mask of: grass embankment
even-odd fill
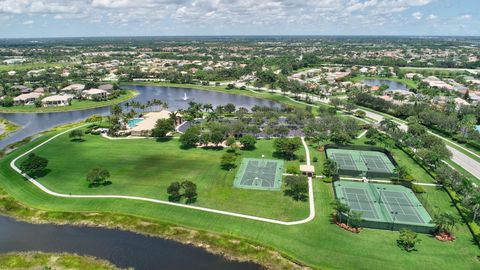
[[[88,256],[80,256],[75,254],[59,253],[28,252],[27,252],[20,252],[16,253],[0,254],[0,269],[22,269],[26,270],[43,269],[72,269],[109,270],[120,269],[109,262]]]
[[[384,80],[397,82],[406,85],[408,89],[414,89],[418,87],[418,83],[412,80],[404,78],[387,77],[373,76],[363,76],[359,75],[361,76],[357,76],[351,79],[350,80],[355,83],[360,82],[364,80]]]
[[[480,265],[477,257],[479,250],[472,240],[472,236],[465,225],[461,223],[456,233],[457,241],[449,243],[442,243],[427,235],[420,235],[421,242],[418,246],[418,251],[407,253],[397,246],[398,232],[379,230],[365,229],[358,235],[344,231],[331,223],[330,215],[332,211],[331,204],[334,198],[332,186],[315,180],[314,185],[316,216],[312,222],[295,226],[277,225],[233,217],[145,202],[116,199],[74,199],[53,197],[44,193],[21,177],[9,167],[9,163],[16,156],[47,139],[51,135],[47,135],[27,144],[0,161],[0,187],[10,194],[1,196],[0,209],[4,212],[27,219],[87,224],[100,224],[112,227],[119,227],[179,240],[208,244],[213,251],[226,253],[237,258],[248,259],[277,268],[291,268],[291,265],[277,263],[281,258],[271,254],[270,248],[280,251],[282,255],[291,259],[316,268],[329,269],[380,269],[386,266],[390,269],[415,269],[427,265],[433,269],[477,269]],[[433,207],[450,212],[459,217],[447,194],[441,190],[427,189],[427,199]],[[27,207],[18,204],[13,199],[23,202]],[[65,179],[57,179],[59,187]],[[281,207],[272,204],[270,208]],[[70,149],[61,149],[68,153]],[[85,165],[80,162],[79,167]]]
[[[171,182],[189,180],[197,184],[198,200],[194,205],[288,221],[302,219],[308,216],[308,204],[304,202],[297,202],[286,196],[280,191],[262,191],[233,188],[233,182],[239,166],[231,171],[222,169],[220,165],[221,156],[227,151],[223,149],[182,149],[178,139],[172,139],[162,142],[158,142],[154,140],[109,140],[100,136],[86,135],[83,142],[71,141],[68,134],[64,134],[34,152],[39,155],[48,159],[50,172],[44,177],[40,178],[41,183],[51,190],[65,194],[105,194],[139,196],[163,200],[168,200],[167,188]],[[274,158],[273,140],[260,140],[253,151],[238,151],[237,166],[243,158],[263,158]],[[98,166],[109,169],[111,176],[112,185],[93,188],[88,188],[88,183],[85,179],[88,171]],[[299,161],[287,161],[286,165],[299,165]],[[297,154],[305,156],[304,150],[300,149]],[[273,209],[271,205],[278,206]]]
[[[424,73],[428,74],[429,73],[438,74],[442,76],[447,76],[463,74],[472,74],[467,70],[469,69],[459,68],[444,68],[424,67],[400,67],[400,69],[404,72]]]
[[[91,109],[101,107],[109,106],[113,105],[118,104],[131,99],[138,95],[138,92],[129,90],[127,94],[118,97],[113,99],[104,101],[83,100],[79,100],[73,99],[70,106],[48,107],[36,107],[33,105],[27,105],[7,107],[0,107],[0,113],[39,113],[58,112],[71,111]]]
[[[0,119],[0,140],[6,137],[11,133],[14,132],[20,128],[20,126],[13,123],[5,119],[1,118]]]

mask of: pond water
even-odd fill
[[[369,86],[376,86],[387,85],[389,86],[389,90],[408,90],[408,88],[405,84],[390,80],[386,80],[370,79],[366,79],[362,81],[362,82]]]
[[[256,270],[263,269],[258,265],[251,263],[244,263],[228,261],[221,256],[211,254],[203,249],[159,238],[145,236],[135,233],[109,229],[71,226],[66,225],[34,224],[16,221],[8,217],[0,216],[0,253],[25,251],[62,252],[76,253],[80,255],[88,255],[107,260],[122,268],[132,267],[136,269],[189,269],[206,270],[215,269],[238,270]]]
[[[279,107],[280,105],[273,101],[246,96],[231,94],[220,92],[193,89],[187,88],[177,88],[154,86],[125,86],[124,88],[137,90],[140,94],[132,100],[144,103],[153,99],[159,99],[168,103],[169,110],[173,110],[184,109],[188,107],[188,102],[193,101],[199,103],[208,103],[214,106],[223,105],[230,103],[235,104],[237,108],[240,107],[250,108],[256,105],[262,106]],[[94,114],[106,115],[109,114],[109,107],[101,107],[103,108],[90,109],[78,111],[50,113],[0,113],[0,118],[4,118],[8,120],[23,126],[23,128],[0,141],[0,149],[10,144],[21,140],[56,126],[82,120]]]

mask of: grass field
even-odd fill
[[[280,191],[262,191],[233,188],[233,183],[238,167],[230,172],[220,168],[220,159],[226,150],[210,149],[181,149],[178,139],[173,139],[163,142],[148,139],[142,140],[108,140],[100,136],[87,135],[84,142],[72,142],[66,133],[34,152],[49,160],[49,173],[39,181],[50,189],[65,194],[106,194],[139,196],[164,200],[168,200],[167,187],[171,182],[189,180],[197,184],[199,196],[195,205],[240,213],[289,221],[302,219],[308,216],[308,204],[304,202],[297,202],[286,196]],[[90,169],[97,166],[107,168],[111,174],[112,185],[93,188],[89,188],[85,177]],[[267,158],[273,158],[273,140],[261,140],[254,151],[240,151],[240,155],[237,161],[238,166],[244,157],[259,158],[263,155]],[[298,165],[298,161],[289,161],[286,163]],[[298,151],[298,155],[304,155],[303,149]],[[271,208],[271,204],[279,207]]]
[[[122,213],[148,219],[152,222],[166,222],[186,227],[250,240],[275,249],[291,259],[316,268],[327,269],[415,269],[427,266],[431,269],[477,269],[480,265],[476,257],[480,252],[466,226],[461,224],[456,232],[457,241],[449,243],[442,243],[427,235],[420,235],[421,242],[418,246],[418,251],[407,253],[397,246],[398,232],[365,229],[358,235],[347,232],[332,224],[330,218],[333,195],[332,186],[318,181],[314,182],[316,217],[312,222],[296,226],[275,225],[244,219],[149,203],[116,199],[73,199],[53,197],[42,192],[13,171],[9,166],[9,162],[16,156],[47,139],[51,133],[20,148],[0,161],[0,187],[22,203],[49,212],[48,216],[57,220],[66,215],[61,211]],[[427,199],[435,209],[452,213],[459,218],[458,211],[452,206],[448,195],[442,190],[427,187]],[[71,149],[56,149],[68,154],[69,158],[75,157],[75,149],[85,147],[79,143]],[[69,183],[66,173],[56,184],[59,188]],[[80,156],[87,161],[76,164],[77,169],[89,163],[85,152]],[[87,137],[85,144],[97,142],[102,139]],[[129,148],[138,154],[146,149]],[[112,215],[107,223],[115,224],[115,219]],[[259,260],[269,260],[269,255],[265,254]],[[199,194],[199,204],[205,195]],[[150,145],[155,144],[159,146],[163,144],[152,141]],[[51,159],[52,170],[56,162]],[[102,155],[103,159],[109,160],[109,156]],[[120,183],[117,179],[111,188]],[[236,250],[235,246],[229,245],[229,249]],[[74,144],[65,139],[63,143]],[[149,229],[141,226],[139,231]],[[41,183],[49,182],[46,177]],[[81,174],[80,182],[85,181]],[[277,204],[270,209],[282,206]],[[227,245],[227,241],[218,245]],[[164,192],[160,189],[159,196]]]
[[[20,63],[22,64],[4,65],[5,64],[0,65],[0,72],[5,71],[22,71],[27,70],[38,69],[56,67],[63,67],[71,65],[73,65],[73,63]]]
[[[33,105],[20,106],[4,107],[0,107],[0,113],[40,113],[55,112],[70,111],[90,109],[95,108],[108,106],[120,103],[126,101],[135,97],[139,92],[129,90],[126,95],[122,95],[116,98],[110,100],[104,101],[83,100],[81,101],[74,99],[70,106],[52,107],[36,107]]]

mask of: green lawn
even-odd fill
[[[398,232],[369,229],[364,229],[358,235],[347,232],[331,223],[330,216],[332,209],[330,204],[334,198],[331,184],[325,184],[315,178],[314,183],[316,217],[312,222],[294,226],[275,225],[251,220],[144,202],[115,199],[74,199],[53,197],[44,193],[17,174],[9,166],[10,161],[21,153],[42,142],[53,134],[50,133],[29,143],[0,160],[0,187],[13,197],[26,205],[47,211],[49,217],[57,220],[64,216],[63,211],[74,212],[101,212],[125,214],[147,219],[151,222],[165,222],[185,227],[249,240],[276,249],[289,258],[315,268],[329,269],[418,269],[426,266],[430,269],[479,269],[480,263],[476,257],[480,253],[465,225],[461,223],[456,231],[457,241],[449,243],[442,243],[427,235],[420,235],[421,242],[415,252],[408,253],[397,247]],[[63,137],[51,142],[57,145],[56,150],[38,149],[37,153],[42,155],[51,154],[62,156],[66,159],[76,160],[76,165],[72,162],[51,157],[49,168],[53,170],[46,178],[39,180],[45,184],[55,181],[55,188],[62,188],[72,181],[82,183],[76,187],[86,189],[82,174],[79,179],[72,179],[66,169],[59,179],[47,179],[53,176],[58,163],[73,164],[75,170],[80,170],[92,164],[90,152],[98,153],[94,146],[101,147],[102,138],[89,136],[84,143],[74,143]],[[120,152],[119,148],[144,155],[146,151],[160,155],[168,151],[168,144],[174,146],[175,141],[160,143],[145,140],[133,141],[106,141],[102,142],[110,146],[102,149],[107,153],[100,155],[100,162],[121,162],[116,165],[119,171],[126,164],[121,157],[114,158],[110,157]],[[427,188],[426,198],[435,210],[450,212],[460,218],[446,193],[442,190]],[[268,205],[269,211],[277,212],[276,208],[293,208],[290,200],[285,206],[282,202]],[[115,174],[114,184],[108,188],[113,188],[128,178]],[[207,154],[201,155],[202,161],[208,157],[217,155],[210,150],[197,150]],[[271,150],[270,141],[264,141],[259,144],[259,151],[265,147]],[[207,203],[205,196],[200,193],[198,204]],[[153,165],[161,168],[163,162],[171,162],[163,159]],[[115,216],[113,215],[106,223],[115,225]],[[220,202],[215,208],[225,207],[222,200],[215,197]],[[242,154],[253,157],[257,151]],[[159,177],[151,176],[159,181],[162,173],[158,172]],[[160,198],[164,191],[160,189],[157,194]],[[225,241],[220,243],[236,248]],[[0,208],[6,208],[0,199]],[[131,190],[140,189],[132,184]],[[131,157],[130,164],[138,159]],[[139,147],[140,142],[149,147]],[[132,143],[132,148],[123,144]],[[269,261],[267,253],[263,259]],[[148,231],[147,226],[139,229]],[[76,151],[86,147],[81,153]],[[169,180],[177,178],[171,175]],[[144,171],[151,169],[143,167]],[[137,172],[144,175],[147,172]]]
[[[5,71],[20,71],[38,69],[55,67],[59,67],[61,68],[67,66],[73,65],[73,63],[20,63],[22,64],[3,65],[5,64],[0,65],[0,72]]]
[[[85,136],[85,142],[72,142],[66,133],[35,151],[35,153],[50,160],[48,169],[52,171],[40,180],[42,184],[55,191],[66,194],[106,194],[139,196],[164,200],[168,200],[167,187],[171,182],[189,180],[197,184],[198,188],[198,199],[195,205],[246,214],[289,221],[302,219],[308,216],[308,204],[304,202],[297,202],[286,196],[280,191],[263,191],[233,188],[233,181],[239,166],[235,169],[230,171],[225,170],[220,167],[220,158],[227,150],[201,149],[181,149],[178,139],[174,139],[164,142],[158,142],[152,139],[138,140],[109,140],[100,136],[90,135]],[[107,168],[111,174],[112,185],[93,188],[89,188],[85,177],[90,169],[97,166]],[[239,151],[238,165],[243,157],[260,158],[264,155],[268,158],[273,158],[273,140],[261,140],[254,151]],[[293,164],[298,165],[298,161],[287,161],[287,165]],[[298,151],[298,155],[304,155],[304,149]],[[279,207],[271,208],[271,204]]]
[[[3,107],[0,106],[0,113],[16,113],[20,112],[31,113],[57,112],[68,111],[82,110],[95,108],[108,106],[120,103],[131,99],[138,95],[138,92],[129,90],[127,94],[118,97],[110,100],[104,101],[82,100],[81,101],[74,99],[70,106],[52,107],[35,107],[34,105]]]

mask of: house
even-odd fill
[[[384,91],[384,94],[394,96],[394,95],[409,96],[414,95],[414,93],[407,90],[401,89],[393,89],[391,90],[389,89]]]
[[[461,98],[458,97],[454,99],[455,107],[456,105],[456,110],[458,110],[463,106],[469,106],[470,104],[468,102]]]
[[[85,85],[81,84],[74,84],[70,85],[61,89],[62,92],[66,92],[78,94],[79,93],[85,89]]]
[[[22,94],[18,96],[13,98],[15,104],[19,105],[20,104],[33,104],[37,98],[38,100],[38,98],[43,95],[40,93],[31,92],[33,93],[30,93]]]
[[[114,89],[113,85],[111,84],[102,84],[104,85],[100,85],[98,88],[98,89],[103,90],[109,92],[113,91]]]
[[[440,89],[444,89],[452,91],[453,90],[455,90],[455,88],[451,85],[445,82],[434,76],[430,76],[425,79],[421,80],[426,83],[431,87],[436,87]]]
[[[44,94],[46,91],[46,89],[42,87],[39,87],[35,89],[34,88],[33,92],[36,93]]]
[[[24,94],[32,92],[32,89],[24,85],[13,85],[11,88],[11,89],[20,91],[23,95]]]
[[[107,91],[99,89],[92,88],[92,89],[82,91],[82,96],[87,99],[92,100],[102,100],[106,99],[109,94]]]
[[[51,107],[64,106],[68,106],[70,105],[70,101],[72,100],[74,96],[72,95],[51,95],[53,96],[44,97],[46,98],[42,99],[42,103],[43,107]]]

